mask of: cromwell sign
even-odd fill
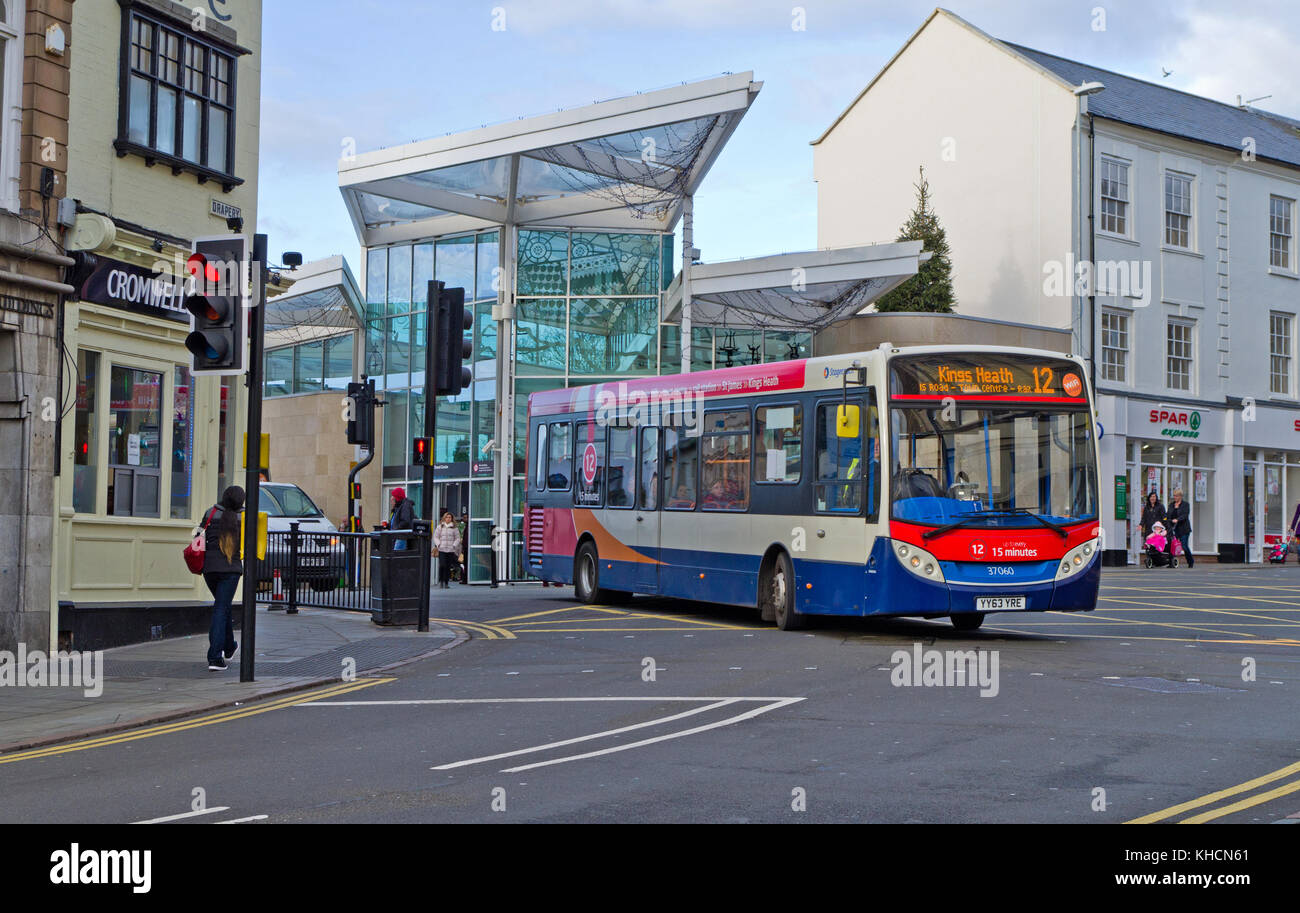
[[[79,290],[81,300],[188,323],[190,314],[184,309],[184,283],[164,273],[156,273],[145,268],[113,259],[101,258],[94,270],[86,279]]]

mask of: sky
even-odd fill
[[[357,271],[360,247],[338,190],[337,163],[347,143],[363,152],[731,72],[751,71],[764,87],[696,195],[695,242],[706,262],[817,248],[812,142],[826,129],[927,18],[934,6],[910,0],[548,0],[264,0],[259,231],[269,234],[272,252],[298,250],[309,261],[341,252]],[[1226,102],[1270,96],[1256,106],[1300,119],[1300,83],[1295,70],[1295,48],[1300,40],[1300,5],[1291,0],[1254,0],[1250,4],[1175,0],[1023,0],[978,0],[945,7],[994,37]]]

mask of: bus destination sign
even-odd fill
[[[1078,365],[1069,360],[999,353],[932,354],[896,358],[891,363],[891,395],[897,398],[927,398],[951,396],[986,396],[1084,401],[1084,387]]]

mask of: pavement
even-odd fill
[[[102,651],[102,694],[88,697],[83,687],[0,687],[0,753],[38,746],[165,721],[342,680],[347,676],[373,674],[447,650],[467,640],[464,632],[433,621],[428,633],[417,633],[413,627],[382,627],[371,622],[369,613],[303,608],[295,616],[257,606],[255,682],[240,683],[238,652],[225,672],[209,671],[206,664],[207,634],[155,641]]]

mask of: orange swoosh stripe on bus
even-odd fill
[[[663,564],[661,562],[644,555],[624,544],[605,528],[595,517],[592,510],[574,508],[572,512],[576,538],[580,538],[585,533],[590,534],[595,541],[600,559],[637,563]]]

